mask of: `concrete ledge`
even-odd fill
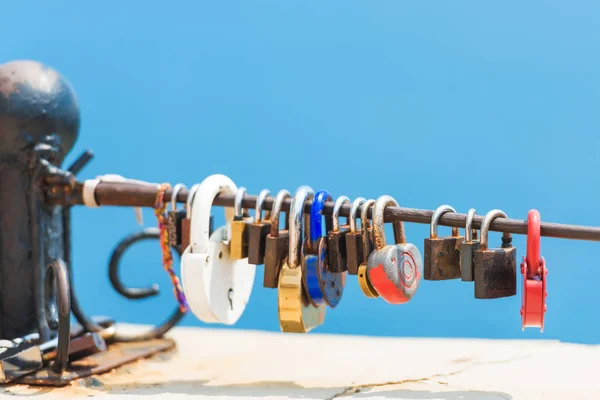
[[[600,380],[597,376],[600,365],[600,346],[570,344],[553,341],[391,338],[309,334],[305,335],[219,329],[177,328],[170,335],[178,342],[178,350],[129,365],[103,375],[75,382],[68,388],[51,389],[16,385],[4,387],[0,396],[33,395],[40,399],[116,396],[129,397],[158,395],[162,398],[182,398],[192,395],[198,398],[220,398],[321,399],[344,398],[381,399],[572,399],[600,399]],[[124,326],[128,330],[138,330],[142,327]]]

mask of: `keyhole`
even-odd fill
[[[228,299],[230,303],[230,307],[232,311],[233,309],[232,297],[233,295],[233,290],[231,287],[228,292]]]

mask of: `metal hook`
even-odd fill
[[[58,374],[62,374],[66,367],[68,362],[70,339],[70,297],[69,278],[67,268],[62,259],[58,258],[53,261],[47,268],[44,283],[44,299],[47,323],[53,329],[58,329],[58,343],[56,357],[51,367],[52,371]]]
[[[125,286],[121,281],[119,275],[119,269],[120,259],[128,248],[136,242],[141,240],[158,238],[159,232],[157,228],[147,228],[139,232],[129,235],[119,242],[116,248],[114,249],[109,262],[109,278],[114,289],[123,296],[129,299],[141,299],[154,296],[159,293],[159,284],[152,284],[151,286],[143,288],[133,288]]]
[[[160,230],[157,228],[147,228],[125,237],[116,247],[111,256],[109,267],[109,275],[114,288],[121,294],[130,299],[139,299],[152,296],[158,293],[158,285],[154,284],[149,288],[129,288],[122,284],[118,276],[118,271],[121,259],[126,250],[135,243],[144,240],[153,239],[160,240]],[[117,334],[114,341],[124,342],[141,341],[163,336],[168,331],[179,322],[184,315],[178,307],[164,323],[151,329],[149,332],[133,336],[124,336]],[[180,250],[172,246],[179,256],[181,256]],[[151,292],[155,289],[154,293]]]

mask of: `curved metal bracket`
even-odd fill
[[[56,358],[51,367],[52,371],[58,374],[62,374],[66,367],[68,362],[70,339],[70,291],[69,278],[67,268],[62,259],[58,258],[53,261],[47,268],[44,283],[44,303],[46,314],[47,323],[51,329],[58,330],[58,341]]]
[[[129,288],[120,281],[118,272],[122,256],[130,246],[140,241],[152,239],[160,240],[160,232],[158,228],[147,228],[127,236],[118,243],[111,256],[109,267],[109,276],[114,288],[121,294],[130,299],[139,299],[158,294],[158,285],[154,284],[148,288]],[[161,337],[181,320],[185,314],[177,307],[168,320],[158,326],[143,334],[132,336],[124,336],[117,333],[115,340],[123,342],[140,341]],[[180,250],[176,247],[172,247],[177,253],[181,256]]]

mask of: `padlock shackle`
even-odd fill
[[[443,214],[449,212],[456,213],[456,210],[452,206],[448,205],[442,205],[435,209],[431,219],[430,230],[430,239],[434,239],[438,237],[437,233],[439,220]],[[459,235],[458,228],[454,227],[452,229],[452,237],[458,237]]]
[[[474,231],[476,236],[476,231],[473,230],[472,227],[473,220],[476,214],[476,209],[472,208],[468,210],[467,215],[465,229],[465,243],[471,243],[473,240],[474,234],[473,236]]]
[[[178,183],[173,187],[171,197],[172,195],[171,202],[171,211],[176,211],[177,209],[177,196],[179,192],[183,189],[187,189],[186,185],[181,183]],[[186,204],[186,211],[187,209],[187,202]]]
[[[267,189],[263,189],[259,194],[256,201],[255,210],[255,223],[259,223],[262,222],[262,212],[264,203],[266,199],[270,194],[270,191]],[[265,219],[269,219],[270,217],[270,211],[266,211],[268,212],[265,212]]]
[[[369,199],[362,205],[361,212],[361,230],[362,234],[363,254],[365,261],[366,261],[370,252],[370,240],[368,235],[368,231],[371,225],[367,216],[369,209],[377,202],[373,199]]]
[[[541,229],[541,220],[539,210],[533,209],[528,212],[527,221],[528,228],[527,233],[527,243],[526,256],[528,272],[528,276],[532,277],[540,275],[541,255],[540,245]]]
[[[389,195],[384,195],[379,197],[375,203],[375,207],[373,211],[373,219],[374,233],[375,249],[378,250],[382,249],[387,245],[385,237],[384,218],[385,209],[389,206],[399,207],[397,201]],[[393,224],[395,243],[398,244],[406,244],[406,237],[403,222],[401,221],[394,221]]]
[[[339,196],[334,203],[332,214],[333,223],[332,230],[337,232],[338,230],[339,232],[339,216],[340,210],[343,205],[347,203],[350,203],[350,199],[346,196]],[[348,223],[350,217],[346,217]]]
[[[310,212],[310,239],[313,243],[323,236],[323,211],[325,202],[333,200],[331,194],[325,190],[319,190],[314,196]],[[326,216],[326,227],[331,227],[332,216]],[[329,229],[326,229],[327,232]]]
[[[186,202],[186,218],[191,218],[192,214],[192,205],[197,192],[200,186],[200,184],[198,183],[193,185],[189,191],[189,193]]]
[[[236,192],[235,194],[234,203],[234,217],[239,218],[243,218],[243,209],[242,205],[243,201],[243,198],[247,191],[245,187],[239,187]]]
[[[497,209],[493,209],[486,214],[482,223],[480,233],[481,231],[480,249],[478,249],[482,251],[484,250],[488,250],[488,235],[490,226],[493,220],[497,218],[508,218],[506,214],[501,210]],[[503,236],[506,237],[511,237],[510,233],[504,233]]]
[[[366,200],[364,197],[358,197],[352,202],[350,211],[348,219],[349,219],[350,228],[350,232],[354,233],[355,231],[356,233],[356,224],[357,214],[362,205]]]
[[[191,207],[191,212],[193,219],[190,225],[190,253],[206,253],[209,248],[209,239],[210,217],[212,205],[215,198],[220,194],[235,194],[239,191],[235,183],[227,176],[220,174],[216,174],[208,177],[198,185]],[[229,241],[231,237],[231,225],[234,217],[232,208],[225,208],[226,232],[223,241]]]
[[[288,264],[290,268],[298,268],[301,264],[300,256],[303,243],[302,229],[303,227],[303,216],[305,220],[307,215],[304,215],[304,209],[306,202],[314,197],[314,192],[311,187],[304,185],[298,188],[294,194],[290,207],[289,222],[289,241]],[[305,229],[310,229],[307,225]]]
[[[285,189],[281,189],[277,194],[273,203],[271,214],[270,232],[269,235],[273,237],[279,237],[279,227],[280,215],[283,202],[288,198],[292,197],[289,191]],[[289,220],[290,219],[286,218],[286,228],[289,229]]]

